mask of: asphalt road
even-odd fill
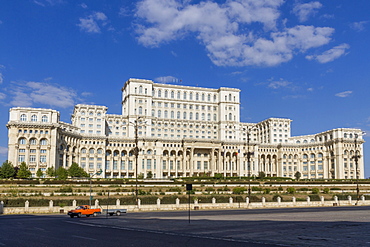
[[[193,247],[202,246],[311,246],[370,246],[370,207],[334,207],[326,208],[315,208],[258,209],[246,210],[191,211],[190,224],[187,211],[165,212],[151,212],[127,213],[126,215],[109,217],[102,216],[96,217],[70,218],[65,215],[0,215],[0,246],[140,246],[189,246]]]

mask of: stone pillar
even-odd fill
[[[72,205],[74,208],[77,206],[77,201],[75,200],[73,200]]]
[[[249,197],[246,197],[246,204],[249,205],[250,201]]]
[[[98,208],[99,206],[99,200],[97,198],[95,201],[95,208]]]
[[[180,203],[180,199],[178,198],[176,198],[176,206],[179,207]]]
[[[365,196],[363,194],[361,197],[361,200],[364,204],[365,202]]]
[[[194,205],[198,205],[198,199],[194,199]]]
[[[281,205],[281,197],[277,197],[277,201],[279,206]]]
[[[160,198],[157,198],[157,209],[159,210],[161,206],[161,202]]]
[[[116,203],[117,208],[120,207],[120,199],[118,199],[117,198]]]
[[[336,196],[334,196],[334,200],[337,205],[338,203],[338,197]]]
[[[216,200],[213,196],[212,200],[212,204],[215,204],[216,202]]]
[[[49,211],[52,212],[53,212],[53,202],[51,199],[49,202]]]
[[[265,197],[262,197],[262,205],[265,206],[265,201],[266,201]]]
[[[138,209],[142,208],[141,207],[141,199],[138,199]]]
[[[309,206],[310,202],[310,198],[311,197],[307,196],[307,203]]]
[[[350,195],[347,197],[349,205],[352,205],[352,197]]]
[[[3,210],[4,206],[4,202],[2,200],[0,203],[0,214],[3,214],[4,212],[4,208]]]
[[[325,202],[324,201],[324,196],[320,196],[321,203],[323,206]]]
[[[233,204],[233,198],[231,196],[229,199],[229,204]]]
[[[25,203],[25,212],[28,213],[29,209],[29,203],[28,199]]]
[[[296,204],[296,198],[293,196],[292,198],[293,206],[297,205]]]

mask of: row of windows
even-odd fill
[[[298,155],[288,155],[284,154],[283,157],[283,159],[298,159]],[[312,158],[310,159],[315,159],[316,155],[312,153],[312,154],[309,155],[311,156],[306,155],[308,154],[303,154],[302,158],[304,159],[308,159],[308,157]],[[322,155],[324,154],[321,153],[317,154],[318,159],[319,158],[321,158],[324,156]]]
[[[18,156],[18,162],[26,162],[26,160],[25,155],[21,154],[19,155]],[[36,155],[30,155],[29,158],[29,163],[36,163]],[[46,163],[46,155],[40,155],[39,160],[40,163]]]
[[[92,111],[90,111],[89,114],[89,116],[94,116],[94,112]],[[96,114],[97,116],[101,116],[103,114],[101,112],[97,112]],[[86,114],[85,111],[81,111],[81,115],[85,115]]]
[[[201,105],[196,105],[188,104],[190,105],[185,104],[177,104],[164,102],[163,104],[164,108],[168,108],[170,106],[171,108],[175,108],[175,104],[179,110],[180,108],[181,110],[181,105],[183,109],[187,109],[189,108],[191,110],[195,109],[196,110],[206,110],[211,111],[213,108],[213,111],[217,111],[217,107],[215,106],[212,108],[211,106]],[[162,107],[162,102],[158,102],[157,105],[157,107]],[[154,103],[153,101],[152,106],[155,107],[155,102]],[[141,100],[139,100],[139,103],[141,103]],[[227,110],[226,108],[225,110]]]
[[[42,134],[46,133],[44,134],[49,134],[49,131],[47,130],[43,131],[45,130],[31,130],[33,129],[29,130],[25,129],[23,130],[19,129],[18,132],[18,133],[22,133],[27,134],[27,133],[34,134],[32,133],[38,134],[38,133]]]
[[[181,91],[177,91],[175,92],[174,90],[168,91],[170,90],[164,90],[163,92],[163,96],[164,98],[179,99],[187,100],[189,97],[189,100],[193,100],[200,101],[198,100],[206,101],[210,102],[212,98],[211,94],[187,92],[186,91],[182,92],[181,96]],[[136,86],[135,89],[135,94],[139,93],[140,94],[147,94],[148,92],[147,88],[144,89],[142,86],[139,86],[139,90]],[[162,97],[162,91],[161,89],[155,90],[153,88],[152,92],[152,96],[156,96],[160,98]],[[225,101],[232,101],[236,102],[236,97],[231,94],[227,95],[225,95]],[[217,96],[215,93],[213,96],[213,101],[216,102],[217,100]]]
[[[18,143],[23,145],[27,144],[27,139],[25,138],[19,138]],[[32,138],[29,140],[29,144],[32,145],[37,145],[37,140],[36,138]],[[40,145],[48,145],[48,140],[46,139],[41,139],[39,142]]]
[[[27,115],[25,114],[21,114],[20,117],[20,121],[28,121],[27,119]],[[38,120],[38,116],[36,115],[31,115],[31,122],[37,122]],[[44,115],[41,118],[41,122],[48,122],[48,116]]]

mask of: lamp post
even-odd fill
[[[95,173],[89,176],[91,177],[89,177],[90,183],[90,196],[89,203],[91,209],[92,201],[92,177],[95,175],[100,175],[102,173],[102,169],[101,169]]]
[[[358,134],[355,134],[355,141],[354,139],[355,147],[355,154],[352,158],[354,159],[355,163],[356,180],[356,195],[357,197],[355,205],[357,205],[359,201],[359,195],[360,189],[359,191],[358,170],[358,160],[361,156],[358,154],[357,149],[357,142]]]
[[[250,131],[251,131],[255,128],[253,127],[249,128],[243,128],[247,135],[247,151],[246,156],[247,154],[247,159],[248,177],[248,181],[249,179],[248,186],[248,196],[250,199],[251,193],[251,178],[250,180],[251,175],[250,170],[251,170],[250,163],[251,155],[255,154],[253,153],[255,152],[250,152],[249,146],[250,144]]]
[[[135,132],[135,147],[134,151],[135,155],[135,195],[136,205],[138,205],[138,157],[139,153],[138,140],[138,132],[139,124],[143,123],[141,122],[143,121],[138,121],[142,118],[141,117],[137,117],[135,121],[134,119],[134,122],[129,122],[133,124]]]

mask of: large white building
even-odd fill
[[[257,176],[262,170],[267,176],[288,177],[294,178],[294,174],[299,171],[304,179],[333,178],[337,179],[356,178],[356,162],[359,179],[364,177],[363,149],[363,141],[361,129],[343,128],[329,130],[318,134],[292,137],[290,124],[292,120],[283,118],[270,118],[258,123],[240,123],[240,90],[233,88],[223,88],[216,89],[154,83],[152,80],[129,79],[122,89],[122,115],[107,114],[108,107],[93,105],[76,105],[70,123],[61,122],[59,112],[51,109],[29,108],[17,107],[11,108],[8,125],[9,147],[8,159],[15,165],[26,162],[34,177],[39,168],[44,171],[49,167],[57,168],[61,166],[67,168],[75,161],[89,173],[93,174],[102,169],[101,177],[112,178],[128,178],[140,175],[145,177],[149,174],[156,178],[193,176],[221,174],[225,176]]]

